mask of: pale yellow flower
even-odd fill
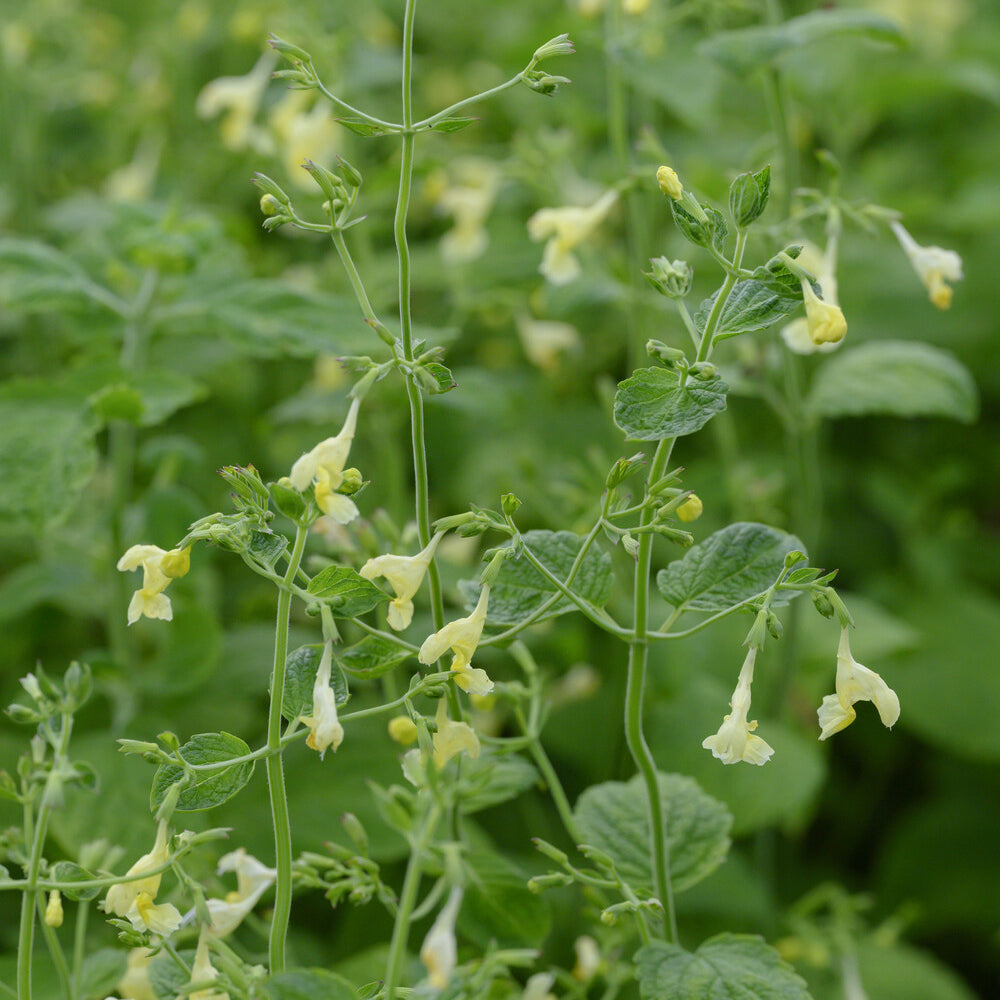
[[[556,1000],[555,995],[551,992],[551,988],[555,981],[555,976],[551,973],[544,972],[535,974],[528,978],[520,1000]]]
[[[335,692],[330,685],[332,669],[332,642],[326,641],[314,683],[312,713],[308,716],[300,716],[301,721],[310,728],[311,732],[307,740],[307,746],[319,752],[321,760],[330,746],[336,752],[344,738],[344,730],[338,718]]]
[[[387,725],[388,734],[393,741],[403,746],[409,746],[416,742],[418,735],[418,730],[416,725],[408,715],[401,715],[391,718]]]
[[[880,675],[854,660],[850,650],[848,629],[843,627],[838,650],[835,694],[826,696],[817,712],[821,733],[819,739],[823,740],[849,726],[857,716],[853,706],[856,702],[866,700],[873,702],[884,725],[891,728],[899,718],[900,704],[897,695],[882,679]]]
[[[659,186],[662,192],[673,200],[678,201],[683,197],[684,191],[683,185],[679,178],[678,174],[670,167],[662,164],[657,171],[656,178]]]
[[[217,871],[219,875],[235,871],[237,879],[237,891],[228,893],[224,899],[212,898],[206,900],[206,905],[211,915],[211,923],[206,930],[214,936],[223,938],[233,932],[253,909],[263,894],[274,883],[277,871],[264,865],[241,847],[223,856],[218,862]]]
[[[182,919],[178,910],[171,904],[156,905],[154,901],[160,885],[162,874],[158,872],[146,877],[113,885],[108,891],[103,906],[105,912],[129,919],[134,929],[139,931],[150,930],[166,937],[178,928]],[[165,820],[159,823],[156,839],[152,851],[138,859],[127,872],[128,876],[139,875],[162,865],[169,861],[167,825]]]
[[[692,493],[676,509],[677,516],[683,522],[689,523],[698,519],[703,514],[703,503],[697,495]]]
[[[576,962],[572,971],[573,978],[580,982],[589,982],[601,968],[602,960],[597,942],[590,936],[584,935],[577,938],[574,943],[574,949],[576,957]]]
[[[572,251],[587,238],[607,215],[617,200],[619,194],[613,189],[606,192],[590,207],[569,206],[540,209],[529,218],[527,225],[529,237],[534,241],[547,240],[539,270],[548,281],[557,285],[566,284],[576,279],[581,273],[581,266]]]
[[[437,727],[432,739],[434,749],[433,754],[433,761],[439,769],[444,767],[450,759],[465,751],[473,759],[478,758],[480,751],[480,742],[474,730],[466,723],[449,720],[446,701],[443,697],[439,703],[435,719]]]
[[[550,373],[558,369],[561,355],[579,349],[581,342],[577,328],[562,321],[538,320],[522,315],[517,321],[518,334],[523,348],[529,360],[541,370]]]
[[[315,484],[316,501],[321,510],[339,524],[346,524],[358,516],[358,510],[351,498],[335,492],[344,480],[344,466],[348,457],[355,432],[360,400],[356,397],[351,403],[347,417],[339,434],[321,441],[310,451],[304,454],[293,464],[289,477],[293,487],[303,493],[311,484]]]
[[[952,300],[953,291],[948,283],[963,279],[962,260],[958,253],[935,246],[920,247],[899,221],[892,221],[890,225],[919,278],[928,290],[931,302],[938,308],[943,310],[949,308]]]
[[[60,890],[52,890],[49,895],[44,915],[44,921],[47,926],[59,928],[63,924],[64,914]]]
[[[222,114],[220,133],[224,146],[235,151],[250,148],[261,154],[269,153],[273,147],[270,137],[254,122],[271,77],[271,72],[276,61],[273,53],[265,53],[247,75],[238,77],[224,77],[213,80],[202,89],[196,101],[196,112],[200,118],[214,118]]]
[[[469,693],[488,694],[493,688],[493,683],[482,669],[470,667],[472,657],[479,642],[486,619],[490,587],[483,585],[475,610],[470,616],[451,622],[425,640],[418,653],[418,660],[425,665],[433,664],[450,648],[454,654],[450,669],[458,686]]]
[[[452,263],[477,259],[486,251],[489,240],[484,224],[492,209],[502,180],[502,174],[494,162],[481,158],[469,157],[450,163],[447,177],[435,197],[437,207],[454,218],[454,226],[442,236],[440,246],[442,256],[446,262]]]
[[[308,159],[324,165],[335,156],[338,129],[329,105],[325,100],[319,102],[310,91],[290,89],[268,114],[267,123],[275,140],[273,145],[280,153],[285,173],[292,183],[304,190],[315,191],[315,183],[301,165]]]
[[[455,932],[455,926],[464,891],[459,887],[453,887],[445,904],[442,908],[425,938],[420,951],[420,958],[427,969],[429,982],[435,989],[445,989],[448,985],[457,963],[457,944]]]
[[[753,734],[757,726],[757,721],[747,722],[751,701],[751,686],[757,651],[756,647],[751,647],[739,674],[738,681],[730,703],[732,711],[726,716],[718,732],[703,741],[702,746],[712,751],[713,755],[725,764],[731,764],[743,761],[757,765],[763,765],[769,760],[774,751],[763,739]]]
[[[399,631],[407,628],[411,623],[414,611],[413,598],[420,586],[443,534],[438,532],[423,550],[414,556],[408,557],[386,554],[368,560],[359,571],[359,575],[368,580],[381,576],[385,578],[396,594],[388,609],[388,623],[392,629]]]
[[[186,575],[190,567],[190,547],[166,551],[154,545],[134,545],[128,549],[118,561],[117,566],[118,571],[133,571],[143,567],[143,586],[133,594],[127,613],[128,625],[132,624],[144,616],[153,619],[172,620],[172,608],[170,600],[163,592],[172,580]]]
[[[841,342],[848,331],[846,320],[840,307],[833,303],[824,301],[816,295],[809,281],[803,277],[802,282],[808,332],[813,343],[817,345]]]
[[[817,281],[820,286],[823,301],[838,306],[838,286],[834,271],[835,262],[833,258],[833,253],[824,251],[811,242],[804,241],[797,262],[804,268],[817,276]],[[837,349],[843,341],[814,342],[810,332],[809,323],[806,317],[800,316],[781,327],[780,333],[785,345],[794,353],[805,355],[816,353],[828,353]]]

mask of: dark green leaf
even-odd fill
[[[80,996],[87,999],[109,996],[125,974],[127,966],[127,953],[122,949],[102,948],[90,954],[84,959],[81,970]]]
[[[344,978],[326,970],[317,968],[306,969],[301,968],[288,970],[271,976],[264,982],[264,989],[268,1000],[356,1000],[356,989]]]
[[[309,593],[324,600],[329,606],[335,617],[356,617],[373,609],[389,599],[387,595],[351,568],[342,566],[331,566],[324,569],[310,581],[308,589]]]
[[[378,677],[394,669],[408,659],[415,657],[414,653],[381,636],[366,635],[361,641],[339,652],[338,659],[340,666],[349,673],[360,678],[370,679]]]
[[[51,874],[51,881],[68,882],[88,881],[101,877],[88,871],[79,865],[69,861],[60,861],[54,865]],[[64,888],[60,891],[66,898],[76,901],[93,899],[104,891],[98,888],[69,889]]]
[[[536,946],[547,937],[552,922],[546,898],[527,889],[528,874],[497,853],[479,848],[473,848],[464,853],[468,881],[459,919],[462,934],[483,949],[494,940],[502,947]]]
[[[739,280],[733,287],[715,330],[716,339],[723,339],[767,328],[796,310],[802,302],[802,290],[787,289],[775,282],[768,284],[752,279]],[[698,329],[704,332],[709,316],[718,296],[718,290],[700,304],[694,318]]]
[[[700,429],[717,413],[725,409],[728,385],[717,375],[705,380],[690,378],[681,386],[677,372],[669,369],[656,367],[637,370],[627,379],[619,384],[614,400],[614,421],[624,431],[628,439],[649,441],[690,434]]]
[[[272,569],[278,560],[288,547],[288,539],[283,535],[276,533],[252,531],[248,548],[249,553],[262,563]]]
[[[197,811],[210,808],[228,800],[247,784],[253,774],[255,761],[246,761],[221,768],[195,771],[193,780],[181,791],[177,807],[178,811]],[[180,747],[180,753],[189,764],[196,765],[225,762],[251,754],[250,747],[240,738],[227,732],[198,734]],[[152,810],[158,808],[170,787],[184,776],[184,770],[180,765],[162,764],[154,775],[150,799]]]
[[[284,691],[282,703],[282,714],[286,720],[290,721],[303,715],[311,714],[313,702],[313,689],[317,672],[323,649],[322,644],[302,646],[291,652],[286,659]],[[336,702],[338,706],[347,702],[350,696],[346,680],[335,658],[331,670],[331,686],[335,693]]]

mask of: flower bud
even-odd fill
[[[676,509],[676,514],[681,521],[688,523],[698,519],[703,514],[703,504],[700,498],[696,494],[692,493]]]
[[[656,178],[659,186],[663,194],[678,202],[683,196],[685,190],[676,172],[670,166],[662,165],[657,169]]]
[[[260,208],[262,213],[266,216],[274,216],[283,212],[283,207],[274,195],[266,193],[260,198]]]
[[[364,483],[363,476],[357,468],[351,467],[343,470],[343,479],[340,485],[337,489],[337,492],[344,495],[351,495],[357,492],[361,488]]]
[[[57,928],[62,925],[64,917],[61,895],[59,890],[52,890],[49,895],[48,901],[45,909],[44,920],[46,926]]]
[[[670,347],[661,341],[654,339],[649,339],[646,344],[646,348],[647,354],[651,357],[657,358],[669,364],[680,361],[685,357],[684,351]]]
[[[512,493],[507,493],[502,495],[501,500],[501,508],[504,514],[508,517],[513,517],[522,504],[521,500],[517,496]]]
[[[409,746],[416,742],[418,733],[416,725],[408,715],[400,715],[389,720],[387,727],[390,738],[395,742],[403,746]]]
[[[539,62],[547,58],[560,55],[573,54],[575,51],[573,44],[568,34],[564,33],[551,39],[538,48],[533,55],[533,62]]]
[[[650,258],[651,270],[648,272],[642,272],[651,285],[662,294],[673,299],[679,299],[685,297],[690,291],[693,275],[693,270],[684,260],[669,261],[666,257]]]

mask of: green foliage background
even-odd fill
[[[116,754],[113,737],[228,730],[254,744],[263,734],[273,594],[221,552],[198,548],[192,573],[174,586],[175,622],[135,625],[127,666],[109,658],[107,609],[119,584],[107,515],[114,487],[106,459],[111,422],[137,417],[136,475],[122,527],[125,541],[172,545],[194,518],[227,505],[220,465],[251,462],[272,479],[343,418],[343,390],[312,357],[377,351],[323,239],[262,232],[252,169],[291,182],[282,159],[223,147],[217,123],[195,116],[196,96],[212,78],[249,72],[269,30],[308,47],[331,89],[375,114],[392,117],[398,101],[398,3],[35,2],[3,13],[1,89],[0,218],[4,238],[35,241],[32,259],[6,242],[0,252],[0,614],[3,697],[36,662],[57,673],[74,657],[92,663],[100,692],[79,723],[77,749],[104,777],[100,797],[76,793],[52,829],[65,851],[103,836],[135,855],[147,849],[149,768]],[[828,878],[873,896],[860,962],[870,998],[988,995],[1000,975],[996,831],[1000,826],[1000,544],[996,492],[998,399],[996,261],[1000,256],[1000,10],[989,0],[846,3],[897,18],[909,41],[899,48],[847,36],[782,54],[805,184],[824,183],[810,148],[827,147],[841,162],[844,194],[900,209],[917,240],[958,249],[967,273],[947,314],[934,311],[895,242],[848,227],[838,280],[851,346],[914,338],[952,351],[973,373],[982,398],[979,423],[888,415],[831,419],[823,425],[819,458],[825,510],[803,509],[781,427],[758,397],[735,395],[715,425],[677,452],[706,508],[696,538],[734,520],[762,520],[808,538],[813,565],[836,567],[858,621],[855,653],[899,692],[903,715],[890,736],[870,711],[827,745],[816,742],[814,705],[832,686],[836,628],[806,614],[759,661],[753,708],[777,753],[767,768],[724,767],[699,746],[730,697],[744,621],[654,652],[649,722],[659,767],[692,776],[734,811],[736,848],[727,865],[679,901],[687,944],[723,930],[788,935],[787,906]],[[544,39],[569,30],[578,54],[552,67],[574,81],[551,100],[518,88],[475,110],[481,121],[459,134],[420,137],[412,227],[416,316],[432,343],[443,343],[459,388],[427,403],[435,516],[517,492],[525,528],[580,527],[612,461],[627,451],[609,416],[611,393],[648,335],[679,344],[684,330],[635,276],[650,255],[682,256],[705,269],[677,234],[651,176],[665,157],[692,187],[722,205],[730,177],[775,158],[760,78],[734,73],[702,46],[715,31],[757,21],[755,4],[693,2],[689,19],[657,0],[628,33],[623,71],[635,95],[630,138],[650,181],[640,189],[645,220],[627,249],[619,210],[581,252],[586,279],[562,288],[545,287],[523,223],[537,207],[583,201],[618,179],[608,136],[602,25],[560,2],[423,0],[417,15],[416,105],[424,114],[508,78]],[[625,667],[615,646],[572,615],[539,630],[532,649],[554,678],[585,661],[602,675],[599,696],[554,708],[544,737],[573,798],[590,784],[632,775],[620,728]],[[339,753],[322,763],[299,746],[287,766],[298,849],[319,848],[348,808],[369,824],[377,856],[392,865],[405,847],[378,819],[364,781],[396,781],[398,751],[379,722],[352,727]],[[392,316],[396,292],[391,227],[398,144],[338,130],[335,147],[364,173],[363,223],[349,237],[377,309]],[[361,508],[402,526],[410,515],[406,407],[387,380],[371,393],[352,456],[373,483]],[[479,261],[444,265],[439,240],[450,224],[431,198],[438,173],[469,154],[492,160],[504,177]],[[379,974],[369,943],[387,931],[367,910],[336,910],[314,895],[295,904],[296,962],[330,966],[361,983]],[[561,837],[543,793],[533,790],[480,819],[482,837],[528,873],[542,870],[527,836]],[[86,291],[92,281],[132,298],[151,265],[160,274],[150,313],[153,332],[141,377],[118,368],[122,323]],[[240,842],[265,859],[271,850],[262,773],[239,797],[191,824],[234,825]],[[518,317],[530,313],[575,324],[582,346],[548,371],[531,364],[517,336]],[[778,384],[781,342],[774,330],[739,339],[718,355],[725,375]],[[145,147],[157,163],[139,202],[109,198],[109,177]],[[555,904],[549,950],[566,959],[575,933],[572,908]],[[448,594],[472,568],[474,552],[454,550],[443,562]],[[829,970],[801,963],[818,999],[836,995]],[[6,722],[0,730],[1,761],[11,769],[23,735]],[[14,900],[0,899],[0,946],[12,954]],[[884,948],[887,918],[906,921],[908,944]],[[551,917],[541,909],[525,914],[520,927],[541,936]],[[623,305],[634,296],[641,328],[630,347]],[[386,548],[393,531],[380,521],[359,544]],[[803,386],[830,359],[794,359]],[[485,649],[481,665],[502,680],[513,668]],[[263,114],[284,95],[277,82],[266,93]],[[305,618],[293,644],[316,640]],[[94,948],[113,940],[93,927]]]

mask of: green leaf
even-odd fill
[[[386,594],[351,568],[342,566],[329,566],[316,575],[310,582],[308,588],[309,593],[324,600],[329,606],[335,617],[351,618],[368,612],[389,599]]]
[[[517,755],[500,756],[483,751],[477,759],[463,759],[457,796],[462,814],[471,814],[513,799],[534,785],[539,779],[538,773],[532,764]]]
[[[323,969],[317,968],[305,969],[301,968],[288,970],[271,976],[263,982],[267,1000],[356,1000],[356,992],[354,986],[341,976]]]
[[[715,338],[720,340],[767,328],[796,310],[802,302],[802,289],[790,289],[776,282],[766,283],[752,279],[736,281],[715,330]],[[699,305],[694,318],[697,329],[704,332],[709,316],[718,296],[718,290]]]
[[[343,670],[359,678],[370,679],[376,678],[394,669],[417,654],[381,636],[366,635],[362,640],[340,652],[338,656],[339,663]]]
[[[87,1000],[111,994],[126,972],[127,964],[127,952],[119,948],[102,948],[90,954],[84,959],[81,969],[81,981],[79,995]]]
[[[728,226],[722,214],[709,204],[700,204],[707,221],[702,222],[686,208],[682,202],[670,199],[670,207],[674,221],[684,237],[696,245],[707,248],[714,247],[719,253],[723,251],[728,230]]]
[[[975,421],[978,411],[978,395],[975,383],[969,371],[950,353],[917,341],[879,341],[865,344],[836,354],[827,361],[816,375],[807,403],[808,409],[817,416],[832,417],[883,414],[902,416],[942,416],[968,423]]]
[[[700,429],[716,414],[725,409],[728,386],[722,379],[716,376],[703,380],[689,377],[682,386],[677,373],[665,368],[653,367],[637,370],[628,379],[619,383],[614,402],[614,421],[630,440],[649,441],[690,434]]]
[[[278,533],[261,531],[252,531],[247,551],[265,565],[273,570],[277,561],[288,547],[288,539],[283,535]]]
[[[149,981],[157,1000],[174,1000],[183,993],[190,980],[186,971],[177,962],[173,956],[162,950],[150,962],[147,968]],[[176,954],[189,969],[193,963],[195,953],[194,949],[179,949]]]
[[[761,937],[723,933],[707,940],[693,954],[676,944],[657,941],[642,947],[635,957],[642,1000],[810,1000],[805,981]]]
[[[255,761],[250,760],[221,768],[194,772],[194,778],[180,793],[177,807],[178,811],[198,811],[219,805],[238,793],[249,781],[254,771]],[[180,753],[189,764],[196,765],[224,762],[251,754],[250,747],[240,738],[227,732],[197,734],[180,747]],[[180,765],[162,764],[155,773],[150,797],[151,809],[158,808],[170,787],[184,776],[184,770]]]
[[[285,678],[282,705],[282,716],[289,721],[311,713],[313,702],[313,689],[318,668],[323,650],[323,644],[313,644],[299,647],[288,655],[285,665]],[[335,693],[336,702],[338,706],[345,704],[350,697],[347,683],[335,658],[331,670],[331,686]]]
[[[753,597],[770,587],[781,573],[785,555],[792,551],[805,552],[805,546],[797,537],[762,524],[738,521],[715,533],[657,574],[657,586],[664,598],[675,607],[682,607],[686,610],[720,611]],[[774,605],[788,603],[798,592],[779,590],[775,595]]]
[[[472,848],[463,855],[468,880],[458,923],[463,935],[481,948],[487,948],[494,939],[501,947],[536,946],[547,938],[552,923],[547,899],[527,889],[528,874],[498,853],[480,848]]]
[[[510,625],[525,619],[539,606],[558,592],[557,588],[523,557],[516,559],[506,559],[491,589],[487,622],[492,625]],[[525,545],[539,561],[561,580],[565,580],[583,544],[583,537],[567,531],[532,530],[522,536]],[[572,591],[596,606],[603,606],[610,598],[614,582],[611,557],[592,547],[584,558],[571,586]],[[561,596],[539,620],[544,620],[574,610],[576,606],[569,598]],[[463,581],[459,586],[471,609],[477,599],[479,588],[474,582]]]
[[[428,126],[428,130],[443,133],[452,133],[460,131],[480,120],[474,117],[452,117],[447,118]]]
[[[767,205],[770,194],[770,166],[768,165],[756,172],[748,172],[738,175],[730,185],[729,196],[730,213],[738,228],[745,228],[753,223],[763,212]]]
[[[455,388],[457,384],[450,370],[445,366],[436,362],[427,362],[420,367],[429,375],[431,380],[436,386],[433,394],[443,394]]]
[[[390,134],[396,134],[398,130],[383,127],[360,118],[349,118],[337,118],[338,123],[356,135],[364,137],[371,137],[382,136]]]
[[[93,298],[96,288],[82,267],[67,255],[53,247],[40,242],[13,238],[2,238],[0,242],[0,306],[11,312],[38,312],[71,311],[89,307],[101,300]]]
[[[785,52],[797,47],[827,40],[837,35],[857,35],[870,40],[902,46],[905,42],[905,37],[897,25],[882,15],[857,9],[816,10],[773,26],[757,26],[718,33],[698,46],[698,50],[738,74],[746,74],[761,66],[769,64]]]
[[[730,847],[729,832],[733,820],[725,806],[705,793],[692,778],[662,772],[658,777],[668,848],[671,879],[675,891],[681,891],[704,879],[724,861]],[[653,882],[650,861],[651,832],[645,784],[640,775],[627,782],[608,782],[590,787],[581,794],[574,809],[574,818],[584,842],[610,855],[622,877],[634,887],[653,891]]]
[[[76,863],[64,860],[56,863],[53,867],[51,875],[52,881],[63,882],[73,882],[93,880],[101,877],[88,871]],[[61,892],[67,898],[75,901],[90,900],[99,895],[103,890],[96,888],[70,889],[63,888]]]

